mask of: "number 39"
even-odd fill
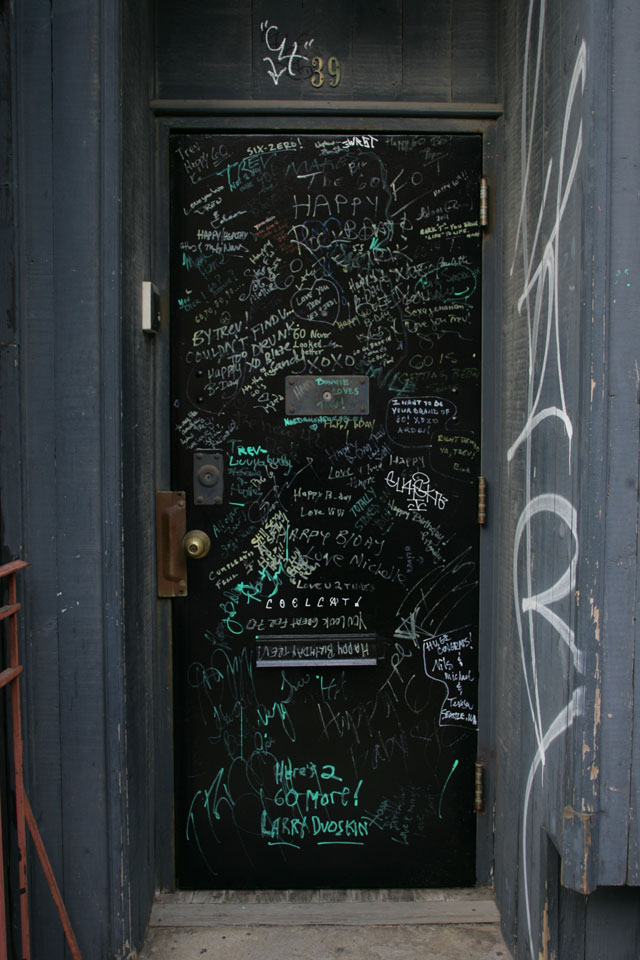
[[[312,61],[313,72],[311,78],[311,84],[317,88],[322,87],[325,81],[324,70],[324,62],[322,57],[314,57]],[[328,59],[326,68],[330,78],[329,85],[335,87],[340,83],[341,73],[340,61],[333,56]]]

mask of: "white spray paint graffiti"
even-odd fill
[[[517,524],[513,549],[513,590],[523,674],[537,746],[527,777],[522,820],[522,862],[524,896],[531,957],[535,960],[529,884],[528,826],[530,801],[538,770],[543,778],[547,752],[553,742],[563,735],[584,710],[584,685],[576,688],[571,698],[550,722],[542,715],[535,629],[541,618],[552,627],[560,644],[567,647],[576,673],[584,674],[584,656],[577,646],[572,625],[552,606],[574,594],[578,556],[577,512],[573,504],[556,490],[534,495],[535,466],[531,437],[548,420],[556,421],[561,426],[567,447],[567,476],[571,470],[572,422],[566,405],[559,329],[560,319],[559,268],[562,245],[561,224],[575,179],[582,147],[582,122],[570,124],[574,110],[578,110],[586,78],[587,52],[584,40],[579,48],[566,102],[556,183],[555,210],[551,210],[551,227],[546,227],[548,239],[542,241],[543,221],[549,217],[554,161],[549,159],[534,234],[528,235],[528,210],[537,202],[532,193],[532,158],[535,139],[543,134],[536,129],[537,106],[543,57],[545,0],[530,0],[523,74],[521,136],[521,164],[522,192],[512,272],[519,253],[522,259],[523,284],[518,303],[518,313],[527,315],[529,350],[527,413],[525,425],[506,455],[511,463],[519,449],[524,448],[525,504]],[[538,591],[534,582],[533,523],[551,522],[570,534],[571,556],[567,568],[552,586]],[[533,66],[533,87],[528,90],[529,67]],[[575,131],[573,144],[568,144],[570,126]],[[533,35],[537,9],[537,40]],[[544,649],[547,664],[552,651]],[[518,575],[524,568],[526,583]]]
[[[299,79],[299,73],[300,61],[309,61],[309,57],[302,53],[298,52],[299,48],[297,40],[288,44],[286,35],[280,39],[279,26],[263,21],[260,26],[264,41],[270,54],[276,54],[276,60],[271,56],[263,56],[263,61],[269,65],[267,71],[274,84],[278,85],[279,81],[284,74],[295,79]],[[311,48],[315,40],[311,39],[304,42],[303,49]],[[279,64],[285,64],[279,69]]]

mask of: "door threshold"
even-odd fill
[[[297,926],[316,925],[339,926],[461,924],[499,923],[499,915],[490,888],[463,888],[459,889],[322,890],[196,891],[181,891],[157,896],[151,913],[150,927],[264,926]]]

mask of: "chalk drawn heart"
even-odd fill
[[[336,286],[330,279],[322,278],[315,281],[309,286],[301,288],[294,293],[291,299],[291,305],[295,313],[300,319],[313,323],[324,323],[333,324],[338,317],[340,306],[340,296]]]

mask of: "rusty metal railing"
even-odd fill
[[[11,707],[18,858],[18,881],[20,910],[21,960],[31,960],[26,831],[27,826],[39,858],[53,899],[56,906],[73,960],[82,960],[78,946],[54,873],[49,860],[24,787],[23,764],[23,745],[21,725],[20,690],[19,680],[24,668],[19,661],[18,626],[17,616],[22,606],[17,600],[16,574],[28,566],[28,562],[17,560],[0,567],[0,580],[7,580],[7,603],[0,608],[0,621],[8,620],[9,648],[9,665],[0,672],[0,688],[9,688],[11,696]],[[7,925],[5,895],[5,874],[4,853],[2,845],[2,825],[0,821],[0,960],[7,960]]]

